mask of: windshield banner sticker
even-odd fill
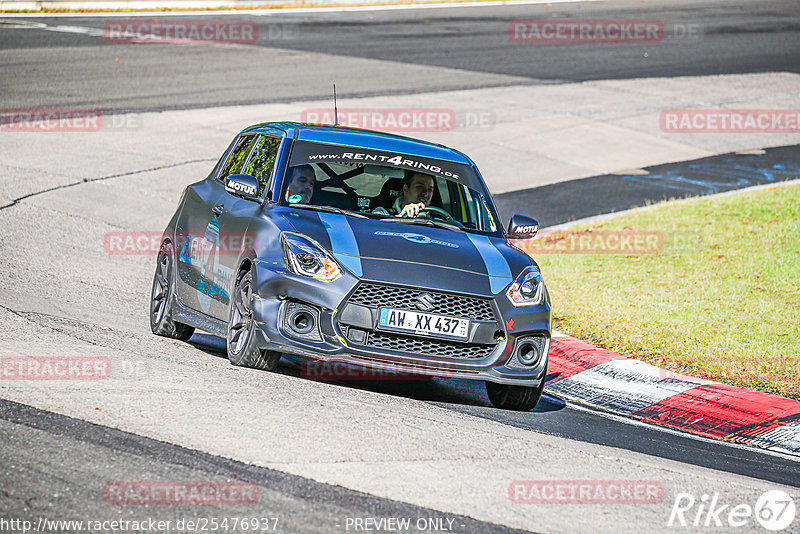
[[[292,165],[311,163],[375,164],[390,166],[417,171],[454,180],[460,180],[465,177],[463,172],[470,167],[456,163],[416,156],[363,149],[354,149],[347,147],[306,142],[297,142],[292,153]]]
[[[458,174],[443,169],[439,166],[434,164],[426,164],[417,160],[412,160],[405,156],[397,155],[392,156],[386,155],[371,154],[360,152],[341,152],[337,154],[319,154],[309,155],[309,161],[333,161],[337,162],[341,161],[348,162],[356,161],[385,163],[391,165],[443,176],[457,180],[459,178]]]

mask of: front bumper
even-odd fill
[[[426,354],[423,349],[412,352],[372,346],[363,342],[355,342],[346,336],[350,328],[365,330],[368,336],[381,333],[375,323],[375,309],[370,316],[360,305],[354,314],[353,305],[346,301],[362,281],[347,272],[334,282],[324,283],[277,268],[276,264],[257,263],[257,291],[253,306],[253,316],[256,326],[255,334],[259,348],[294,355],[317,362],[334,362],[394,373],[400,376],[459,378],[533,387],[539,387],[545,378],[550,342],[551,314],[549,298],[546,294],[543,305],[516,308],[501,294],[490,301],[495,317],[493,323],[477,321],[469,340],[477,343],[436,342],[432,345],[430,336],[404,336],[414,347],[441,345],[451,349],[449,356]],[[300,333],[289,326],[287,321],[298,310],[304,310],[312,316],[315,327],[307,333]],[[522,346],[535,344],[541,356],[533,364],[527,365],[520,362],[519,353]],[[467,356],[461,358],[461,346]]]

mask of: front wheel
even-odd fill
[[[255,327],[255,322],[252,317],[252,274],[249,270],[241,273],[237,281],[231,301],[231,305],[227,335],[227,352],[229,360],[233,365],[266,370],[272,370],[276,368],[280,357],[280,353],[262,350],[257,347],[254,333]]]
[[[544,379],[539,387],[533,387],[499,384],[487,381],[486,386],[488,396],[493,406],[502,409],[522,411],[530,411],[538,404],[544,389]]]
[[[195,328],[172,320],[170,306],[174,297],[173,270],[173,249],[171,243],[164,243],[159,251],[151,295],[150,308],[150,318],[151,330],[154,334],[186,341],[190,338],[194,332]]]

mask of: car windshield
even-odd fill
[[[280,204],[309,209],[332,210],[395,222],[426,224],[488,235],[497,234],[499,229],[496,213],[483,184],[471,166],[451,162],[387,152],[300,141],[293,147],[290,162],[280,191]],[[425,209],[415,218],[398,217],[406,204],[423,204]]]

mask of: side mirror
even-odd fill
[[[539,227],[539,223],[535,219],[525,216],[517,214],[512,217],[509,223],[507,235],[508,239],[528,239],[532,238],[537,234]]]
[[[258,194],[259,186],[258,180],[254,176],[245,174],[234,174],[228,176],[225,180],[225,188],[227,192],[236,196],[249,200],[258,200],[259,198]]]

